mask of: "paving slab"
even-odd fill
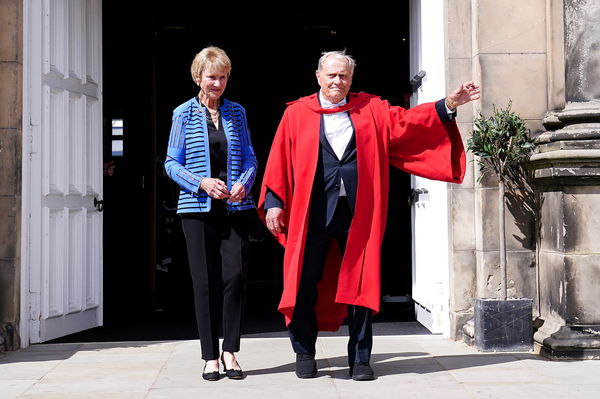
[[[575,393],[571,394],[556,388],[551,382],[543,385],[539,383],[532,384],[528,383],[507,384],[503,383],[486,382],[484,383],[469,383],[464,385],[469,393],[469,397],[473,397],[479,399],[502,399],[511,398],[534,399],[565,399],[582,398]]]
[[[317,363],[319,370],[316,379],[300,380],[294,374],[294,357],[288,338],[278,335],[243,337],[238,359],[246,374],[245,380],[235,381],[224,378],[215,382],[204,381],[201,376],[204,363],[201,358],[199,341],[195,340],[184,341],[47,344],[35,345],[20,351],[9,353],[0,358],[0,399],[17,398],[43,399],[116,398],[225,398],[264,399],[265,395],[275,398],[330,399],[413,397],[422,398],[475,398],[572,399],[600,397],[600,361],[550,361],[531,353],[481,353],[459,342],[454,342],[437,335],[421,333],[412,325],[407,334],[388,335],[389,331],[402,331],[401,326],[396,326],[375,337],[371,363],[377,377],[375,381],[357,382],[349,378],[346,354],[347,338],[342,333],[321,335],[317,342]]]
[[[32,386],[38,381],[37,379],[31,380],[22,379],[20,380],[14,380],[4,379],[0,381],[0,398],[16,398]]]
[[[28,393],[18,397],[18,398],[29,399],[144,399],[147,395],[147,391],[109,391],[93,393],[70,392],[50,393]]]

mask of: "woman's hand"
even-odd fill
[[[200,188],[208,194],[211,198],[220,199],[229,198],[230,194],[227,188],[227,185],[222,181],[218,179],[214,178],[204,178],[201,182]]]
[[[480,93],[479,86],[476,86],[473,81],[469,81],[460,85],[456,90],[447,96],[446,101],[447,106],[451,109],[454,109],[459,106],[478,99],[480,98]]]
[[[235,183],[232,188],[231,193],[230,191],[229,201],[232,202],[238,202],[245,198],[246,194],[244,185],[240,183]]]

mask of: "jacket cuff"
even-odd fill
[[[178,180],[176,180],[181,187],[188,191],[197,195],[200,194],[200,183],[204,177],[196,174],[188,170],[181,166],[176,173]]]
[[[199,196],[201,191],[202,191],[201,187],[201,183],[204,179],[206,177],[202,176],[199,176],[199,181],[197,187],[197,188],[193,193],[192,191],[193,196]]]
[[[268,188],[265,197],[264,205],[264,209],[267,210],[271,208],[279,208],[283,209],[284,207],[283,203],[279,197],[274,193],[270,190]]]
[[[245,170],[235,183],[232,184],[239,183],[241,183],[244,187],[247,194],[251,192],[250,191],[252,187],[254,179],[255,170],[254,166],[250,168]]]
[[[453,112],[449,113],[447,107],[446,108],[445,98],[442,99],[436,102],[435,106],[437,113],[439,117],[442,122],[448,122],[454,120],[456,117],[456,108]]]

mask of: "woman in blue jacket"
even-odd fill
[[[199,95],[182,104],[174,110],[165,166],[166,172],[181,188],[177,211],[181,216],[187,244],[188,256],[193,283],[196,315],[202,350],[202,357],[206,362],[203,372],[203,378],[210,381],[219,379],[219,357],[228,378],[241,379],[243,375],[234,353],[239,351],[244,290],[245,262],[249,224],[249,212],[253,212],[255,205],[250,195],[250,190],[256,175],[257,163],[252,145],[244,108],[239,104],[221,98],[226,86],[231,70],[231,61],[222,49],[215,47],[207,47],[197,54],[191,66],[192,79],[200,88]],[[219,356],[219,342],[218,329],[221,322],[223,331],[222,352]]]

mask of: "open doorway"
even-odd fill
[[[164,174],[163,167],[173,108],[197,94],[197,88],[190,78],[189,68],[195,53],[209,44],[224,48],[233,62],[232,75],[224,96],[243,105],[247,111],[253,143],[259,162],[259,174],[252,194],[256,198],[272,139],[287,102],[316,91],[318,87],[313,73],[321,51],[345,49],[358,60],[352,91],[364,91],[379,95],[397,105],[408,106],[409,55],[408,2],[399,2],[400,10],[393,13],[377,10],[331,7],[306,8],[289,6],[273,8],[257,6],[208,7],[202,3],[175,0],[169,2],[149,1],[142,7],[124,2],[103,2],[104,160],[107,166],[104,181],[104,338],[108,340],[146,339],[188,339],[196,337],[191,284],[187,264],[185,245],[179,218],[175,212],[178,189]],[[382,295],[402,296],[411,294],[411,265],[410,176],[392,169],[388,227],[382,250]],[[276,311],[281,289],[281,263],[283,251],[270,236],[251,244],[244,333],[284,330],[283,318]],[[383,303],[380,319],[403,320],[412,318],[413,304]]]

